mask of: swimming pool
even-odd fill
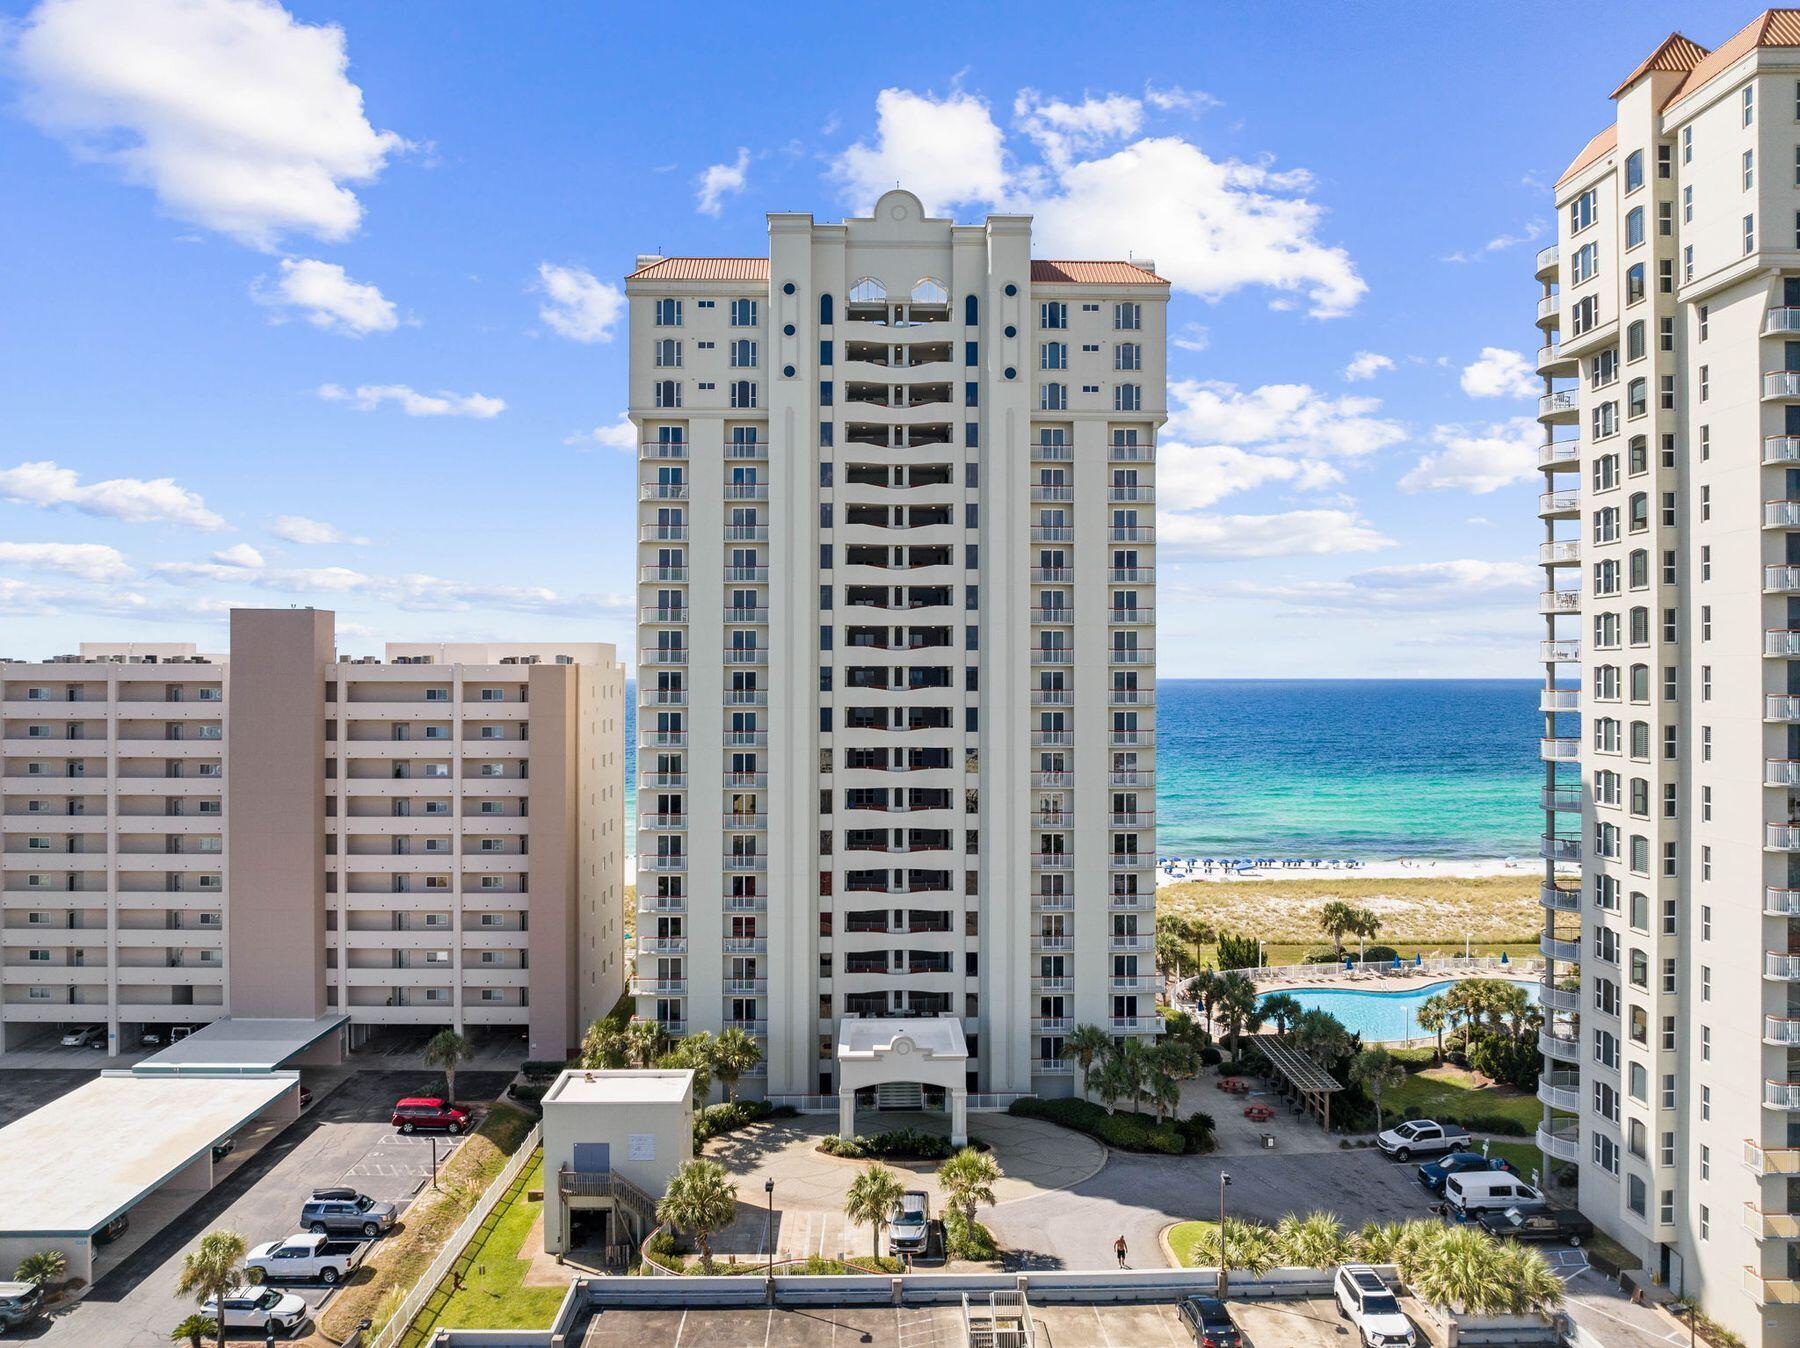
[[[1400,991],[1367,991],[1355,988],[1304,988],[1274,989],[1260,999],[1283,991],[1307,1009],[1322,1009],[1333,1015],[1351,1032],[1360,1035],[1365,1043],[1388,1043],[1430,1037],[1417,1026],[1415,1017],[1418,1008],[1425,1000],[1454,986],[1458,980],[1445,980]],[[1535,1005],[1539,999],[1539,983],[1515,979],[1508,980],[1525,989],[1528,998]]]

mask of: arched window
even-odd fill
[[[833,321],[833,297],[829,294],[821,294],[819,301],[819,321],[821,325],[831,325]]]
[[[658,408],[678,408],[682,406],[680,382],[671,380],[657,381],[654,387],[654,405]]]
[[[978,300],[975,295],[971,294],[965,297],[965,325],[974,326],[978,324]]]
[[[928,277],[919,280],[913,288],[910,296],[912,304],[941,305],[948,303],[948,289],[940,282]]]
[[[862,277],[851,288],[848,295],[849,302],[853,304],[866,303],[877,303],[885,301],[887,294],[886,288],[880,281],[867,277]]]

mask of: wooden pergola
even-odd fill
[[[1321,1068],[1305,1053],[1287,1044],[1282,1036],[1258,1036],[1256,1046],[1289,1087],[1298,1095],[1307,1111],[1319,1119],[1323,1128],[1329,1130],[1331,1096],[1344,1089],[1343,1085]]]

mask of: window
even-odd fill
[[[1631,381],[1628,386],[1627,407],[1627,415],[1632,418],[1641,417],[1647,413],[1647,381],[1641,377]]]
[[[1657,175],[1659,179],[1669,179],[1672,175],[1672,147],[1666,144],[1658,144],[1657,149]]]
[[[1673,293],[1674,288],[1673,265],[1670,261],[1665,260],[1658,263],[1658,279],[1659,293],[1668,294]]]
[[[730,342],[730,365],[734,368],[755,368],[758,363],[757,341],[747,339],[740,339]]]
[[[1040,305],[1040,327],[1047,329],[1064,329],[1068,328],[1067,304],[1063,302],[1045,302]]]
[[[682,404],[682,386],[678,381],[670,380],[656,381],[653,390],[653,400],[655,408],[680,408]]]
[[[1646,355],[1645,326],[1643,320],[1636,320],[1628,326],[1626,334],[1626,360],[1630,362],[1643,359]]]
[[[741,298],[730,301],[730,325],[736,327],[748,327],[757,325],[758,317],[758,300],[746,298]]]
[[[1616,401],[1608,401],[1593,407],[1591,415],[1592,438],[1599,439],[1616,434],[1618,429],[1618,405]]]
[[[1067,343],[1057,342],[1045,342],[1041,347],[1040,368],[1047,370],[1067,370]]]
[[[1748,214],[1743,217],[1742,227],[1743,253],[1747,255],[1755,252],[1755,219],[1754,214]]]
[[[1643,207],[1639,206],[1629,211],[1626,217],[1626,245],[1628,249],[1641,246],[1645,239]]]
[[[1683,164],[1691,163],[1693,150],[1693,129],[1690,125],[1683,127],[1680,139],[1682,160]]]
[[[1628,194],[1641,188],[1644,180],[1643,167],[1643,156],[1641,150],[1634,150],[1627,154],[1625,162],[1625,190]]]
[[[1633,265],[1626,271],[1625,302],[1628,306],[1643,301],[1646,294],[1646,273],[1644,264],[1638,263]]]
[[[1598,194],[1597,189],[1589,189],[1569,204],[1569,225],[1572,233],[1581,231],[1592,225],[1596,219]],[[1800,102],[1800,93],[1797,93],[1797,102]]]
[[[1707,341],[1709,336],[1709,324],[1710,306],[1702,304],[1697,309],[1699,340],[1703,342]]]
[[[1749,191],[1754,188],[1754,149],[1743,151],[1741,163],[1741,182],[1742,190]]]
[[[659,339],[654,344],[654,366],[663,368],[680,367],[682,363],[682,342],[674,339]]]
[[[1692,223],[1693,217],[1693,186],[1684,186],[1682,194],[1683,224]]]
[[[1067,386],[1059,383],[1045,383],[1040,390],[1040,411],[1060,411],[1067,409]]]
[[[1142,347],[1136,343],[1120,343],[1115,346],[1114,351],[1115,360],[1114,369],[1124,371],[1136,371],[1142,369]]]
[[[1700,490],[1700,518],[1703,522],[1710,520],[1710,485],[1702,484]]]
[[[1616,349],[1608,349],[1597,354],[1590,363],[1590,387],[1596,390],[1616,381],[1618,366],[1618,357]]]
[[[1141,410],[1141,386],[1134,384],[1121,384],[1114,387],[1114,411],[1135,412]]]
[[[656,326],[680,326],[682,322],[682,302],[678,299],[657,299],[654,305],[654,322]]]
[[[1674,348],[1674,321],[1672,317],[1659,318],[1659,349],[1666,352],[1671,352]]]
[[[1699,369],[1699,378],[1700,400],[1707,401],[1710,396],[1710,365],[1701,365]]]
[[[1741,124],[1746,127],[1752,126],[1754,118],[1754,105],[1755,85],[1748,85],[1742,90],[1741,99]]]
[[[1599,301],[1597,296],[1589,295],[1577,301],[1571,309],[1571,328],[1574,335],[1581,335],[1599,325]]]
[[[730,383],[730,407],[737,409],[752,409],[758,406],[758,386],[754,381],[740,380]]]
[[[1667,237],[1672,235],[1673,215],[1673,202],[1660,202],[1657,206],[1657,226],[1659,236]]]
[[[1114,325],[1115,330],[1124,330],[1135,331],[1141,329],[1141,305],[1135,302],[1120,302],[1113,305]]]
[[[1574,251],[1571,256],[1571,284],[1579,284],[1591,278],[1597,270],[1598,256],[1598,247],[1596,242],[1589,242]]]

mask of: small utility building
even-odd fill
[[[654,1207],[677,1168],[693,1158],[693,1072],[684,1070],[564,1071],[543,1098],[544,1245],[547,1253],[560,1254],[573,1249],[603,1250],[640,1242],[655,1225]]]

